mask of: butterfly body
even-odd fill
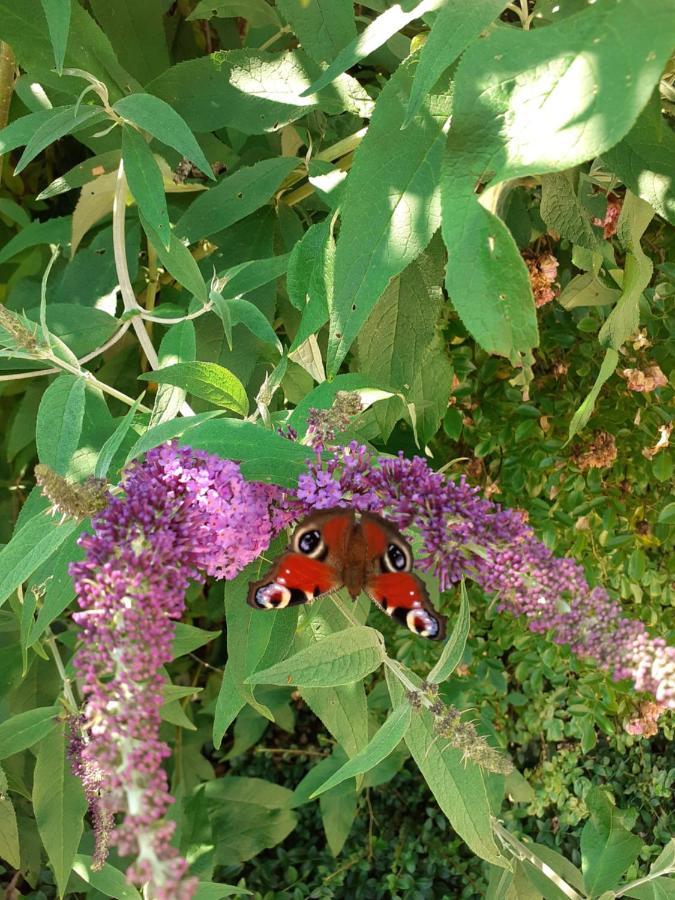
[[[286,550],[263,578],[249,585],[248,603],[258,609],[277,609],[309,602],[344,586],[354,600],[363,590],[385,612],[420,636],[436,639],[444,637],[444,620],[432,607],[423,582],[412,572],[413,558],[410,546],[395,528],[382,517],[350,508],[337,508],[317,512],[298,525]]]

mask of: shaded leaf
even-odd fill
[[[164,190],[162,174],[148,145],[136,129],[125,124],[122,130],[122,152],[124,167],[130,190],[145,219],[149,222],[167,250],[170,246],[170,225]]]
[[[291,27],[308,53],[318,62],[327,62],[336,58],[339,52],[351,41],[356,38],[356,29],[354,21],[354,12],[352,0],[313,0],[307,5],[301,0],[277,0],[276,7]]]
[[[12,868],[19,869],[21,864],[19,838],[16,816],[12,802],[7,796],[0,796],[0,858],[6,861]]]
[[[166,3],[161,0],[144,0],[140,3],[133,0],[114,0],[114,4],[107,0],[91,0],[91,8],[110,41],[121,64],[143,84],[169,67],[169,56],[166,39],[163,15],[167,8]]]
[[[76,854],[72,866],[73,871],[88,884],[105,895],[120,900],[141,900],[141,895],[135,887],[129,883],[124,873],[115,868],[110,863],[104,863],[101,868],[92,869],[92,857],[84,854]]]
[[[568,434],[568,441],[585,426],[589,419],[604,383],[609,379],[616,369],[618,362],[618,352],[612,348],[607,348],[604,358],[594,384],[586,398],[575,412],[570,422]]]
[[[440,684],[450,676],[459,664],[463,656],[470,625],[470,608],[464,580],[460,586],[460,606],[458,615],[450,635],[437,662],[429,673],[426,680],[434,684]]]
[[[105,114],[101,107],[93,106],[81,106],[77,109],[73,106],[53,110],[53,115],[37,128],[31,136],[14,170],[15,175],[20,173],[40,152],[53,143],[64,136],[74,132],[85,126],[105,118]]]
[[[62,73],[68,37],[71,14],[71,0],[42,0],[42,7],[46,18],[54,55],[57,72]]]
[[[38,454],[41,463],[45,464],[59,474],[67,475],[73,455],[78,446],[82,429],[85,406],[85,382],[83,378],[64,373],[56,378],[43,394],[38,412],[36,426],[36,439]]]
[[[159,369],[187,361],[194,361],[196,354],[196,339],[194,325],[190,320],[170,325],[161,341],[158,353]],[[162,384],[158,386],[149,423],[150,427],[176,418],[186,398],[186,392],[182,387]]]
[[[638,856],[643,846],[642,839],[632,834],[623,826],[619,812],[602,789],[593,786],[584,799],[591,816],[582,829],[580,846],[585,887],[589,892],[596,896],[607,890],[616,889],[622,875],[628,869]]]

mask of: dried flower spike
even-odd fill
[[[43,493],[52,503],[52,514],[61,514],[64,518],[69,517],[79,520],[89,517],[103,509],[107,504],[109,495],[106,482],[102,479],[90,478],[80,484],[72,483],[62,476],[57,474],[48,466],[44,464],[37,464],[34,470],[35,478]]]

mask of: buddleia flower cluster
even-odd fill
[[[120,853],[135,858],[128,874],[154,900],[190,900],[198,882],[188,876],[187,863],[170,843],[175,824],[165,817],[172,800],[163,763],[170,751],[159,738],[164,666],[172,659],[171,644],[176,622],[184,612],[184,594],[191,579],[232,578],[262,553],[281,529],[316,509],[347,505],[384,514],[419,546],[417,565],[437,578],[442,592],[451,588],[464,577],[475,580],[487,593],[498,595],[498,609],[524,616],[530,627],[592,659],[616,678],[629,678],[638,690],[651,692],[663,707],[675,708],[675,649],[650,636],[642,623],[624,618],[619,607],[601,587],[590,588],[581,567],[571,559],[558,559],[537,539],[520,511],[504,509],[483,497],[463,479],[453,481],[432,470],[424,458],[379,457],[358,443],[316,452],[294,491],[244,480],[237,464],[203,452],[168,444],[153,450],[126,471],[120,490],[92,520],[92,532],[79,539],[86,559],[71,566],[81,610],[74,617],[81,630],[81,646],[74,661],[84,699],[75,771],[91,781],[88,799],[96,801],[99,814],[108,825],[115,814],[120,821],[110,836]],[[439,739],[467,747],[475,732],[454,710],[437,708],[434,722]]]

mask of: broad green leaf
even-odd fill
[[[154,230],[150,222],[145,219],[143,213],[139,209],[139,216],[144,230],[150,239],[162,264],[176,280],[200,301],[204,304],[207,302],[207,289],[199,267],[189,250],[176,235],[174,231],[170,230],[170,239],[169,250],[165,249],[163,240]]]
[[[675,177],[673,161],[675,157],[675,137],[660,112],[661,103],[657,90],[631,130],[622,141],[602,153],[602,158],[606,166],[615,172],[630,190],[653,207],[656,212],[672,224],[675,224]]]
[[[506,4],[505,0],[478,0],[469,6],[459,0],[446,0],[445,4],[440,7],[426,40],[419,53],[419,60],[411,90],[409,102],[403,127],[409,125],[417,113],[425,98],[443,73],[478,35],[484,29],[499,16]]]
[[[252,259],[218,273],[218,282],[220,293],[227,298],[234,298],[248,293],[274,280],[284,274],[288,269],[290,254],[286,254],[262,259]]]
[[[56,717],[59,712],[59,708],[55,706],[30,709],[11,717],[0,724],[0,759],[4,759],[22,751],[32,746],[51,732],[56,727]]]
[[[53,115],[37,128],[30,138],[14,170],[15,174],[19,174],[40,152],[59,139],[84,127],[105,118],[103,108],[96,106],[73,106],[53,110]]]
[[[28,226],[31,221],[30,217],[25,209],[15,201],[5,197],[0,198],[0,214],[9,219],[20,228]]]
[[[180,622],[176,623],[174,636],[172,642],[172,658],[175,659],[191,652],[219,637],[221,633],[220,631],[209,631]]]
[[[582,864],[582,870],[587,891],[594,896],[600,895],[603,891],[616,889],[623,874],[637,858],[643,846],[642,839],[630,833],[623,825],[618,811],[605,792],[597,787],[592,787],[588,793],[585,800],[590,816],[582,831],[580,844]]]
[[[74,858],[72,869],[79,877],[93,888],[107,896],[121,900],[141,900],[141,895],[135,887],[129,883],[124,873],[115,868],[108,863],[104,863],[102,867],[94,869],[92,865],[93,861],[91,856],[77,853]]]
[[[192,243],[221,231],[250,214],[268,202],[281,183],[299,163],[295,157],[279,157],[260,161],[249,167],[243,168],[224,178],[214,187],[197,197],[176,224],[176,234]]]
[[[666,874],[675,871],[675,838],[671,838],[657,858],[650,866],[650,875],[655,875]]]
[[[675,878],[670,878],[660,877],[631,889],[627,889],[623,895],[638,900],[675,900]]]
[[[403,738],[411,722],[411,707],[405,702],[393,711],[385,722],[375,734],[366,747],[350,759],[326,781],[312,793],[310,800],[327,791],[349,778],[353,778],[370,770],[393,752]]]
[[[38,412],[36,427],[36,440],[39,460],[61,475],[67,475],[73,455],[78,446],[82,429],[85,406],[85,382],[83,378],[64,373],[52,382],[43,395]]]
[[[330,312],[330,333],[327,357],[328,376],[336,374],[350,347],[392,277],[400,273],[427,245],[440,222],[439,180],[445,142],[444,129],[451,111],[451,95],[447,86],[438,93],[429,95],[413,127],[400,132],[416,61],[412,60],[401,65],[381,93],[368,131],[357,151],[344,196],[341,226],[335,252],[334,289]],[[396,145],[396,155],[391,155],[390,147]]]
[[[91,8],[110,41],[121,64],[143,84],[167,69],[170,63],[165,32],[165,21],[163,16],[168,6],[163,0],[144,0],[140,3],[133,0],[115,0],[114,4],[105,0],[91,0]]]
[[[145,140],[135,128],[125,124],[122,130],[122,152],[124,167],[130,190],[145,219],[152,225],[154,231],[162,241],[164,247],[167,251],[171,245],[170,226],[162,174],[153,154]]]
[[[225,668],[216,703],[212,731],[212,738],[215,749],[219,749],[225,734],[246,704],[238,689],[233,672],[232,664],[228,662]]]
[[[269,481],[290,486],[297,485],[298,475],[305,470],[307,461],[312,454],[311,449],[286,439],[274,432],[252,423],[226,419],[217,421],[202,422],[178,442],[241,462],[242,472],[248,480]]]
[[[9,543],[0,550],[0,607],[11,594],[76,530],[79,524],[71,519],[62,524],[41,512],[28,520],[12,537]]]
[[[619,290],[608,287],[591,272],[587,272],[573,277],[563,290],[558,298],[558,302],[566,309],[573,309],[578,307],[612,305],[617,301],[621,294]]]
[[[41,740],[37,755],[33,784],[32,800],[36,823],[51,866],[53,870],[60,898],[64,896],[68,880],[83,830],[83,818],[87,808],[81,782],[71,773],[71,763],[67,756],[64,726],[60,725]]]
[[[4,790],[0,795],[0,859],[5,860],[13,869],[19,869],[21,865],[19,838],[16,816],[12,802],[8,797],[4,795]]]
[[[245,888],[235,886],[222,883],[208,882],[200,882],[194,895],[194,900],[218,900],[233,896],[252,896],[252,892]]]
[[[555,172],[570,168],[605,152],[625,136],[650,98],[672,49],[672,6],[669,0],[653,0],[647,22],[641,0],[626,0],[620,4],[598,3],[549,27],[528,31],[501,27],[468,48],[457,70],[449,155],[462,153],[466,182],[472,187],[490,171],[495,183],[531,173]],[[622,78],[616,78],[616,58],[622,61]]]
[[[444,343],[436,340],[439,318],[444,302],[442,291],[444,250],[441,242],[434,240],[426,252],[409,264],[403,272],[389,283],[360,332],[357,341],[358,370],[375,385],[382,385],[405,395],[407,402],[415,405],[417,413],[428,417],[421,440],[423,444],[435,433],[446,410],[452,377],[451,365],[444,352]],[[407,415],[406,407],[398,396],[378,405],[374,414],[386,441],[399,420]]]
[[[36,131],[46,122],[53,118],[54,108],[49,109],[41,109],[16,119],[8,125],[0,129],[0,153],[4,155],[21,146],[25,146]]]
[[[274,9],[264,0],[200,0],[187,18],[190,21],[204,19],[208,20],[214,17],[226,18],[241,17],[255,27],[260,27],[266,25],[274,25],[278,28],[280,24],[279,19]]]
[[[94,473],[95,478],[105,478],[115,455],[121,446],[133,422],[134,417],[143,398],[141,395],[135,401],[118,425],[113,433],[106,441],[99,452]]]
[[[287,277],[287,289],[291,303],[302,311],[302,317],[290,350],[295,351],[312,335],[316,335],[329,319],[329,298],[332,298],[335,255],[335,243],[328,218],[324,223],[312,225],[291,252]]]
[[[249,580],[258,580],[267,564],[260,560],[225,585],[225,610],[227,619],[228,667],[238,694],[261,715],[270,720],[275,719],[269,707],[257,700],[249,678],[258,670],[267,668],[285,657],[292,643],[296,628],[298,614],[296,609],[280,611],[280,615],[267,616],[262,612],[251,607],[246,602]]]
[[[532,842],[528,840],[525,845],[529,851],[538,857],[569,885],[583,894],[584,886],[582,873],[572,863],[559,853],[545,845]],[[555,892],[555,888],[550,879],[546,879],[546,890]],[[561,892],[557,895],[561,900],[565,900],[565,895]],[[544,887],[544,881],[534,881]],[[528,868],[528,873],[532,879],[531,870]],[[540,873],[542,878],[547,877]]]
[[[642,292],[649,284],[653,271],[653,264],[642,249],[640,241],[655,212],[650,205],[628,191],[626,195],[617,226],[617,237],[627,251],[626,256],[621,295],[616,305],[601,328],[598,337],[601,344],[619,350],[624,341],[637,331],[639,323],[639,303]]]
[[[119,63],[108,38],[90,15],[78,2],[71,3],[70,39],[67,45],[64,62],[66,67],[84,70],[105,83],[113,100],[130,90],[138,89],[138,85]],[[2,25],[2,39],[11,45],[19,64],[27,72],[51,70],[54,56],[46,18],[41,0],[21,0],[20,4],[13,0],[0,0],[0,21]],[[80,92],[82,82],[75,81],[74,99]]]
[[[320,794],[319,803],[322,821],[328,845],[333,855],[337,857],[341,851],[348,837],[357,814],[357,797],[354,784],[350,781],[342,784],[327,793]]]
[[[327,114],[336,114],[345,110],[364,116],[371,114],[372,102],[364,90],[354,78],[344,75],[318,95],[302,96],[312,79],[320,73],[320,67],[300,50],[273,53],[246,48],[238,50],[221,51],[210,56],[183,62],[173,66],[148,85],[148,89],[171,105],[197,133],[206,132],[230,126],[246,134],[261,134],[267,131],[275,131],[303,116],[318,106]]]
[[[354,626],[330,635],[316,645],[308,647],[274,666],[255,673],[246,680],[250,684],[294,684],[310,687],[332,687],[353,683],[374,671],[382,663],[382,638],[378,631],[364,626]]]
[[[318,62],[328,62],[334,59],[345,46],[356,38],[356,29],[354,21],[354,12],[352,0],[313,0],[308,4],[300,0],[277,0],[276,7],[297,36],[305,50]],[[210,0],[203,0],[203,5],[207,4]]]
[[[119,325],[118,321],[103,310],[75,305],[70,303],[50,303],[46,306],[46,322],[54,348],[59,354],[63,347],[59,347],[59,341],[71,351],[74,357],[81,357],[105,343],[115,332]],[[36,324],[40,322],[40,311],[38,307],[27,310],[26,317]]]
[[[173,148],[193,163],[211,179],[215,179],[209,163],[187,124],[177,111],[158,97],[143,93],[136,93],[123,98],[114,104],[113,110],[120,116],[136,125],[163,143]]]
[[[542,194],[540,208],[541,217],[549,228],[568,240],[591,251],[597,251],[600,241],[592,226],[589,212],[580,201],[577,194],[576,173],[572,170],[542,175]]]
[[[69,605],[75,597],[75,588],[69,573],[70,563],[83,558],[83,550],[77,545],[80,535],[79,531],[74,531],[63,541],[57,551],[44,562],[42,567],[36,570],[31,577],[29,584],[30,589],[42,584],[44,588],[42,603],[35,621],[32,625],[27,643],[30,648],[41,636],[44,631]],[[43,574],[45,567],[48,572],[45,582]]]
[[[194,324],[190,321],[184,321],[173,325],[168,328],[160,344],[158,355],[160,368],[194,360],[196,353],[196,342]],[[163,384],[158,387],[150,419],[150,427],[169,421],[177,417],[186,397],[186,391],[181,387]]]
[[[460,663],[463,655],[470,626],[470,608],[465,585],[463,580],[460,587],[461,598],[459,612],[451,634],[447,641],[442,653],[437,662],[427,676],[427,681],[434,684],[440,684],[449,677]]]
[[[185,388],[188,393],[224,408],[229,409],[243,416],[248,413],[248,400],[243,385],[231,372],[215,363],[194,361],[175,364],[152,372],[144,373],[137,377],[141,380],[174,385]]]
[[[215,292],[211,292],[210,298],[214,305],[214,310],[223,322],[226,333],[235,325],[242,324],[252,333],[265,343],[269,343],[276,347],[278,351],[282,353],[282,345],[276,333],[263,313],[252,303],[242,298],[236,299],[227,298]]]
[[[71,16],[71,0],[42,0],[42,7],[46,18],[53,50],[57,72],[61,75],[63,68]]]
[[[669,503],[660,510],[657,521],[661,524],[675,524],[675,502]]]
[[[434,731],[432,717],[428,710],[416,712],[404,739],[411,753],[439,806],[456,832],[478,856],[496,865],[506,867],[506,862],[495,844],[491,824],[491,812],[484,779],[479,767],[471,762],[465,762],[461,751],[451,747],[447,747]],[[387,667],[385,671],[393,706],[402,703],[404,699],[404,688]]]
[[[321,90],[341,74],[380,47],[395,34],[413,21],[442,6],[442,0],[422,0],[418,2],[411,0],[401,0],[379,16],[345,47],[341,50],[328,67],[305,91],[305,95]]]
[[[568,436],[568,441],[579,431],[584,427],[589,420],[598,397],[603,386],[615,371],[619,360],[618,352],[612,348],[607,348],[605,355],[595,382],[591,390],[574,414],[570,422]]]
[[[44,200],[83,186],[99,176],[116,172],[118,168],[121,155],[121,150],[117,149],[98,154],[75,166],[55,179],[37,196],[35,200]]]
[[[70,242],[71,217],[63,217],[51,218],[43,222],[36,220],[24,228],[7,242],[0,250],[0,264],[4,263],[22,251],[31,247],[44,244],[57,244],[64,245]]]
[[[153,426],[146,431],[133,446],[129,452],[125,462],[125,466],[134,459],[144,454],[149,450],[161,444],[187,434],[205,422],[221,414],[220,410],[201,413],[194,416],[175,418]],[[187,436],[184,443],[189,444],[189,440]]]

